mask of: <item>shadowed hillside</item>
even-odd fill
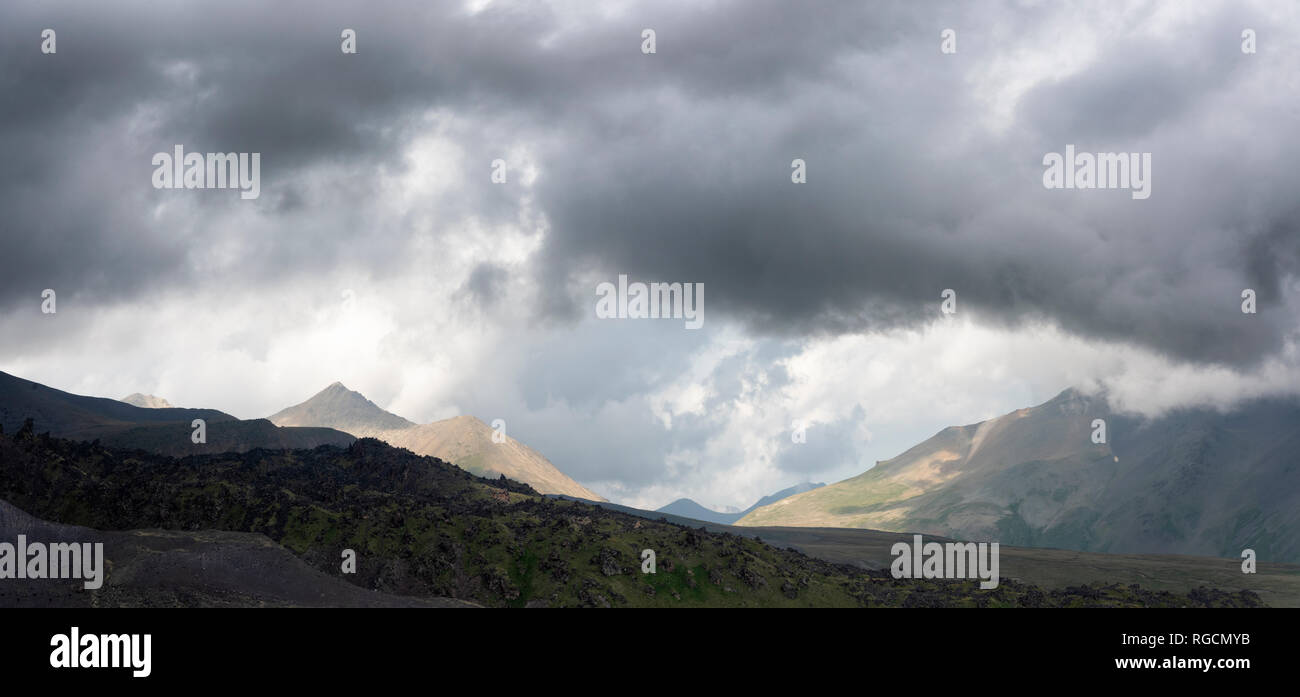
[[[75,395],[0,372],[0,426],[12,433],[28,419],[32,419],[35,430],[59,437],[80,440],[97,440],[117,447],[142,449],[175,456],[245,451],[255,448],[309,448],[327,444],[344,446],[356,439],[346,433],[326,428],[279,428],[265,419],[243,421],[217,410],[143,407],[118,400]],[[197,418],[206,422],[206,443],[192,443],[192,423]]]

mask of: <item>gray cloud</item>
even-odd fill
[[[1164,38],[1116,38],[1080,72],[1030,88],[1001,134],[972,125],[984,108],[968,80],[1014,37],[1032,37],[1047,10],[1017,12],[1001,7],[829,4],[814,11],[780,1],[658,7],[570,27],[544,6],[492,7],[474,17],[450,5],[391,4],[362,13],[308,3],[126,6],[16,4],[2,30],[9,105],[0,116],[9,163],[0,197],[7,213],[1,303],[30,303],[34,287],[62,286],[104,303],[162,286],[205,283],[193,248],[216,235],[261,235],[255,256],[223,271],[230,282],[309,272],[358,257],[376,274],[400,268],[409,225],[365,208],[377,170],[403,170],[402,151],[430,109],[473,122],[455,135],[484,172],[465,173],[467,197],[439,202],[450,212],[508,221],[519,214],[513,192],[487,183],[486,166],[512,138],[538,149],[537,204],[552,226],[541,257],[539,310],[572,320],[588,300],[585,287],[573,298],[573,275],[596,266],[652,279],[702,281],[710,286],[709,306],[774,335],[876,330],[931,321],[942,288],[955,288],[964,306],[997,323],[1046,317],[1081,335],[1136,342],[1184,359],[1246,365],[1275,350],[1296,324],[1277,289],[1300,265],[1299,223],[1284,168],[1298,155],[1294,130],[1269,106],[1294,99],[1251,89],[1251,73],[1285,70],[1278,51],[1241,56],[1236,37],[1243,20],[1276,37],[1256,14],[1221,9]],[[148,156],[177,142],[212,150],[262,151],[267,192],[256,211],[285,234],[230,231],[219,224],[241,205],[219,191],[185,198],[184,211],[156,218],[150,209],[174,194],[148,188]],[[1084,148],[1154,151],[1154,198],[1138,205],[1121,192],[1044,191],[1039,159],[1069,142]],[[1242,136],[1202,139],[1203,122],[1231,118],[1252,134],[1268,135],[1270,155],[1242,156]],[[937,50],[937,22],[961,27],[967,52],[943,57]],[[1233,300],[1245,286],[1261,290],[1262,314],[1243,323]],[[347,171],[345,188],[311,190],[311,173],[334,165]],[[355,216],[325,224],[302,218],[318,206],[353,209]],[[336,36],[343,25],[359,29],[359,55],[342,56]],[[48,25],[61,32],[57,57],[37,52],[39,29]],[[660,53],[646,57],[638,51],[641,26],[659,31]],[[787,176],[793,156],[809,162],[809,184],[794,187]]]
[[[965,307],[1006,325],[1046,317],[1081,335],[1144,345],[1183,359],[1247,365],[1278,349],[1295,327],[1295,313],[1277,291],[1280,279],[1297,275],[1298,211],[1283,193],[1292,187],[1283,171],[1297,153],[1297,140],[1269,105],[1280,97],[1246,88],[1250,72],[1284,70],[1276,56],[1242,56],[1238,47],[1239,17],[1221,11],[1185,33],[1100,47],[1101,55],[1074,77],[1042,84],[1026,93],[1005,135],[972,128],[974,97],[962,83],[963,67],[941,70],[929,39],[916,38],[934,57],[916,58],[910,48],[887,43],[865,49],[833,40],[819,44],[822,66],[858,61],[866,68],[791,86],[779,96],[757,90],[740,98],[728,90],[666,105],[649,94],[618,139],[597,143],[586,128],[581,143],[567,142],[565,149],[585,156],[555,159],[561,168],[541,184],[558,235],[547,250],[551,274],[571,273],[574,257],[590,257],[644,277],[711,282],[711,308],[745,318],[757,331],[783,333],[863,331],[932,321],[941,288],[955,288]],[[1061,192],[1042,189],[1040,159],[1070,143],[1100,151],[1154,151],[1154,198],[1136,203],[1124,192]],[[1270,155],[1254,156],[1255,138],[1206,136],[1203,120],[1241,121],[1240,130],[1267,135]],[[1240,290],[1250,287],[1270,298],[1257,318],[1238,312]],[[792,155],[809,161],[809,184],[791,186],[788,167]],[[689,83],[712,68],[702,56],[683,80]],[[968,134],[954,149],[935,146],[947,133]],[[1034,31],[1009,14],[1012,35]],[[731,44],[742,55],[761,40]],[[889,69],[914,70],[910,79]]]
[[[485,262],[480,264],[473,269],[462,289],[467,296],[484,306],[490,306],[494,304],[501,298],[505,291],[504,286],[508,281],[509,270],[501,266]]]

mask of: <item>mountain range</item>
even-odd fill
[[[1150,421],[1111,412],[1104,399],[1068,390],[1048,403],[981,423],[952,428],[859,476],[830,486],[804,483],[765,497],[742,513],[741,528],[710,521],[703,507],[640,511],[583,496],[541,493],[483,463],[495,448],[544,474],[551,463],[519,443],[492,441],[493,430],[469,416],[421,426],[397,417],[339,384],[269,419],[243,421],[217,410],[136,407],[123,401],[78,396],[0,373],[0,534],[29,531],[102,540],[112,563],[107,586],[92,597],[59,585],[11,584],[0,590],[0,605],[457,605],[461,599],[489,605],[1100,605],[1298,604],[1297,567],[1277,563],[1294,545],[1297,405],[1287,401],[1257,402],[1235,412],[1185,411]],[[947,538],[1002,541],[1007,561],[1004,586],[986,595],[965,586],[892,579],[887,569],[892,545],[913,530]],[[484,479],[446,461],[333,429],[290,425],[325,421],[405,440],[421,449],[451,452],[492,477]],[[640,579],[630,572],[643,548],[655,549],[667,574]],[[1260,574],[1242,577],[1230,546],[1252,544],[1261,558]],[[337,576],[341,548],[366,549],[357,578]],[[1228,551],[1211,551],[1215,558],[1168,555],[1206,547],[1230,519]],[[198,447],[188,439],[191,419],[203,417],[218,440]],[[1123,546],[1098,542],[1127,528],[1142,555],[1113,554]],[[1107,422],[1107,443],[1091,439],[1097,417]],[[1110,554],[1063,552],[1042,547],[1095,548]]]
[[[774,494],[737,513],[715,512],[685,498],[662,507],[658,513],[716,524],[776,527],[860,528],[1104,553],[1197,555],[1236,559],[1248,548],[1264,561],[1300,563],[1300,399],[1255,400],[1230,411],[1185,408],[1151,419],[1114,411],[1105,397],[1069,389],[1045,403],[974,424],[954,426],[855,477],[828,486],[805,483]],[[420,425],[386,411],[339,383],[267,419],[240,420],[219,410],[137,406],[118,400],[79,396],[0,372],[0,428],[11,433],[30,417],[37,433],[177,456],[269,449],[309,449],[323,445],[348,446],[358,437],[376,437],[392,445],[452,462],[475,474],[524,482],[540,493],[598,502],[605,500],[570,478],[535,450],[495,431],[472,415]],[[206,420],[208,443],[194,444],[190,439],[192,419]],[[158,398],[132,394],[132,402],[163,404]],[[1098,419],[1105,422],[1105,439],[1095,438]]]
[[[360,437],[372,437],[421,455],[428,455],[451,462],[477,475],[489,477],[502,476],[529,484],[542,494],[560,494],[587,500],[602,501],[606,500],[567,476],[541,454],[503,433],[499,434],[476,417],[465,415],[426,424],[417,424],[382,409],[359,393],[336,382],[305,401],[268,417],[271,422],[282,427],[329,427]],[[502,441],[496,443],[494,434]]]
[[[1253,549],[1261,560],[1300,562],[1300,400],[1256,400],[1230,412],[1187,408],[1150,419],[1112,411],[1104,394],[1091,396],[1070,388],[1046,403],[975,424],[947,428],[895,458],[881,462],[861,475],[758,508],[739,520],[738,525],[840,527],[919,532],[968,539],[995,540],[1009,544],[1103,552],[1185,554],[1240,558],[1244,549]],[[1105,421],[1105,442],[1094,442],[1096,418]]]
[[[744,511],[716,511],[703,506],[689,498],[680,498],[656,510],[660,512],[697,520],[728,525],[732,524],[759,508],[796,494],[827,486],[823,483],[804,482],[763,497]]]

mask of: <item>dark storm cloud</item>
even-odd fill
[[[374,4],[364,10],[311,3],[172,3],[8,4],[0,28],[0,61],[5,66],[0,131],[8,164],[0,173],[5,251],[0,274],[0,305],[30,304],[32,293],[49,286],[99,305],[188,285],[218,282],[239,286],[329,268],[344,259],[359,259],[378,274],[399,268],[410,231],[398,215],[368,207],[378,174],[401,172],[408,165],[402,154],[427,110],[448,109],[472,123],[484,108],[500,123],[462,133],[459,144],[482,162],[483,179],[510,120],[503,110],[503,95],[525,98],[537,61],[507,54],[521,23],[535,31],[549,26],[545,14],[503,13],[471,22],[452,5]],[[262,198],[244,202],[224,191],[173,192],[153,190],[151,156],[180,142],[191,152],[262,152]],[[448,212],[469,211],[482,222],[509,221],[517,216],[516,194],[483,186],[470,199],[426,202]],[[214,278],[193,262],[206,244],[239,235],[252,240],[258,253],[245,259],[225,278]],[[334,166],[346,171],[345,190],[306,191],[311,172]],[[252,207],[279,229],[271,236],[225,224]],[[343,26],[359,31],[359,54],[347,57],[338,50]],[[58,53],[44,56],[39,50],[41,29],[57,31]],[[183,207],[181,214],[160,223],[152,214],[161,202]],[[314,213],[329,220],[294,218]]]
[[[1268,45],[1289,30],[1231,10],[1217,11],[1156,39],[1105,39],[1081,71],[1030,88],[1001,128],[985,125],[999,83],[982,81],[979,69],[1054,18],[1052,6],[1024,10],[996,4],[746,2],[671,7],[655,3],[604,16],[592,10],[565,17],[539,4],[495,5],[474,16],[452,3],[374,3],[354,7],[321,3],[8,4],[0,25],[1,139],[8,159],[0,177],[5,255],[0,264],[0,304],[31,303],[43,287],[72,288],[89,302],[110,302],[166,288],[207,283],[250,284],[357,260],[378,275],[402,268],[407,221],[368,206],[376,172],[405,168],[403,152],[431,109],[458,121],[457,142],[484,169],[465,172],[465,196],[429,203],[443,212],[506,222],[518,216],[517,189],[490,185],[486,165],[514,141],[532,146],[541,172],[533,193],[550,229],[538,260],[539,310],[562,321],[586,315],[594,290],[582,285],[591,273],[706,284],[708,317],[735,316],[757,332],[788,336],[913,326],[936,318],[941,289],[957,289],[960,307],[1005,325],[1045,318],[1083,336],[1135,342],[1181,358],[1245,364],[1276,350],[1296,321],[1281,292],[1300,266],[1300,231],[1289,169],[1300,155],[1294,128],[1295,94],[1248,88],[1257,73],[1281,73],[1288,55]],[[179,142],[200,150],[263,152],[263,199],[246,203],[208,191],[184,200],[201,219],[152,218],[153,207],[176,196],[149,187],[149,155]],[[1046,191],[1041,186],[1042,156],[1069,143],[1086,150],[1151,151],[1154,158],[1153,197],[1133,202],[1124,191]],[[215,281],[194,264],[194,246],[217,235],[256,235],[256,253]],[[247,203],[285,234],[228,230],[218,224]],[[349,172],[346,190],[310,191],[307,175],[333,166]],[[1243,56],[1237,36],[1247,21],[1264,37],[1259,55]],[[1261,314],[1244,317],[1237,309],[1243,287],[1260,291]],[[48,25],[60,32],[57,56],[39,54],[39,31]],[[359,31],[359,54],[345,57],[337,48],[343,26]],[[939,30],[958,28],[959,54],[939,54]],[[639,53],[641,28],[658,31],[658,54]],[[808,162],[808,184],[790,184],[790,161]],[[470,292],[489,292],[498,285],[480,273]]]
[[[619,111],[631,125],[614,134],[589,128],[541,185],[557,238],[547,248],[551,272],[560,277],[579,267],[573,259],[594,260],[645,280],[705,281],[711,310],[742,317],[764,332],[856,331],[922,323],[936,318],[940,290],[955,288],[962,306],[1000,324],[1047,318],[1081,335],[1142,344],[1183,359],[1245,364],[1276,350],[1296,325],[1294,308],[1285,307],[1279,279],[1296,276],[1300,217],[1285,192],[1294,188],[1286,169],[1300,152],[1293,130],[1269,104],[1296,97],[1243,92],[1231,101],[1223,96],[1261,70],[1279,71],[1279,54],[1247,56],[1239,51],[1242,16],[1221,12],[1169,38],[1104,43],[1086,69],[1064,80],[1043,82],[1025,95],[1004,134],[983,132],[973,125],[982,114],[964,79],[962,56],[939,57],[932,30],[906,37],[918,50],[887,41],[865,49],[832,39],[819,44],[818,64],[861,67],[743,92],[682,89],[681,100],[644,92],[640,108]],[[1047,191],[1041,186],[1041,157],[1071,142],[1088,151],[1154,152],[1154,198],[1138,202],[1123,191]],[[730,41],[733,62],[762,64],[762,40]],[[1237,122],[1252,138],[1204,132],[1197,120]],[[1242,315],[1239,294],[1248,287],[1267,297],[1258,316]],[[685,83],[710,83],[708,58],[674,74]],[[791,185],[788,166],[794,156],[808,161],[808,185]],[[761,36],[783,36],[798,61],[800,37],[772,25]],[[1022,18],[1007,13],[1011,36],[1033,34]],[[1269,155],[1251,158],[1257,139],[1266,139]],[[886,19],[845,16],[850,26]],[[720,16],[714,34],[727,34]],[[1252,21],[1262,34],[1281,36]]]

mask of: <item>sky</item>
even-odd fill
[[[1300,128],[1300,5],[1270,2],[542,2],[13,2],[0,7],[0,370],[75,393],[117,398],[138,391],[247,418],[265,417],[338,381],[417,423],[471,413],[535,448],[572,477],[614,501],[653,509],[686,495],[710,507],[738,506],[801,481],[833,482],[855,475],[940,431],[1046,401],[1066,387],[1105,391],[1116,408],[1154,416],[1189,405],[1230,409],[1252,397],[1300,393]],[[189,152],[260,153],[260,196],[247,200],[231,189],[156,189],[154,157],[180,144]],[[1047,189],[1043,158],[1070,145],[1078,152],[1151,153],[1150,198],[1115,189]],[[628,280],[703,284],[703,327],[689,330],[682,319],[598,318],[597,286]],[[341,51],[343,29],[356,32],[356,54]],[[1256,313],[1242,313],[1243,289],[1255,291]],[[943,290],[955,290],[955,314],[942,312]],[[56,312],[42,312],[44,289],[56,291]],[[55,30],[55,52],[42,52],[43,29]],[[803,160],[806,182],[793,182],[793,160]],[[1243,30],[1254,32],[1254,52],[1243,52]],[[644,29],[654,30],[655,52],[645,53]]]

